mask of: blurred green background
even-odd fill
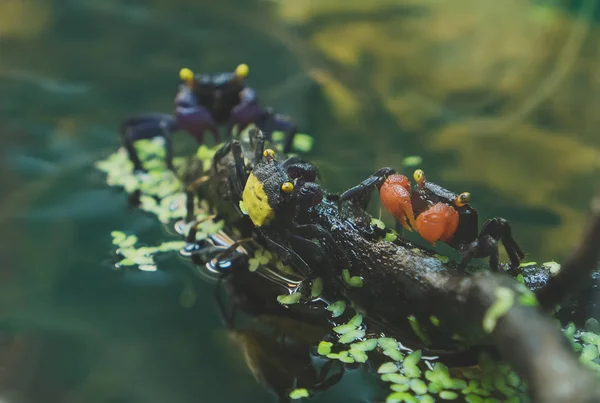
[[[302,131],[317,138],[310,158],[320,167],[326,187],[335,192],[352,186],[383,165],[400,168],[404,157],[418,155],[428,178],[458,192],[470,191],[482,222],[497,215],[509,220],[530,261],[561,260],[574,245],[586,218],[587,203],[597,186],[600,163],[600,32],[596,20],[600,10],[598,1],[442,0],[195,0],[7,0],[0,2],[0,143],[2,168],[0,202],[0,397],[8,402],[59,403],[250,402],[273,401],[270,395],[254,381],[234,344],[229,341],[214,309],[211,284],[202,285],[193,308],[182,308],[179,296],[190,280],[189,266],[175,257],[162,259],[163,272],[115,272],[110,230],[134,231],[150,242],[165,239],[169,231],[148,215],[127,208],[125,195],[108,187],[92,163],[119,148],[118,125],[128,114],[171,110],[180,67],[189,67],[198,72],[232,71],[240,62],[250,65],[249,84],[257,90],[263,103],[294,117]],[[338,388],[319,397],[316,401],[367,402],[371,394],[354,376]],[[177,154],[190,153],[194,144],[184,133],[176,136]]]

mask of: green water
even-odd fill
[[[173,256],[160,260],[160,272],[115,272],[110,230],[119,229],[142,234],[147,241],[161,241],[171,231],[143,212],[128,209],[124,194],[106,186],[103,175],[92,164],[120,146],[116,130],[120,121],[131,113],[171,110],[178,69],[186,66],[198,71],[230,70],[243,61],[250,66],[249,82],[259,93],[263,102],[295,117],[302,130],[317,138],[311,158],[321,167],[325,186],[338,192],[358,182],[383,165],[399,166],[403,157],[419,154],[429,178],[457,191],[470,190],[483,220],[497,215],[508,219],[531,260],[561,260],[573,244],[585,219],[586,204],[593,191],[599,166],[600,144],[593,110],[599,99],[595,82],[582,66],[595,66],[599,58],[583,44],[558,89],[532,112],[506,134],[485,138],[463,134],[438,136],[444,129],[475,115],[494,116],[543,85],[535,81],[509,96],[491,87],[438,93],[414,77],[436,69],[398,66],[383,90],[378,80],[395,60],[363,46],[358,62],[346,63],[320,41],[319,34],[344,24],[381,27],[380,39],[405,43],[415,22],[436,14],[430,10],[375,1],[367,12],[333,2],[334,13],[307,12],[307,20],[294,22],[289,9],[308,7],[314,3],[255,2],[159,1],[28,0],[0,5],[0,120],[2,159],[0,210],[0,304],[0,398],[11,397],[24,402],[114,403],[272,401],[272,396],[254,381],[235,347],[228,340],[214,307],[211,284],[199,283],[195,306],[182,308],[179,296],[191,277],[188,263]],[[358,373],[350,375],[338,388],[319,396],[315,401],[361,402],[372,397],[368,380]],[[405,111],[388,106],[394,93],[415,93],[413,107],[437,111],[413,124]],[[433,65],[455,58],[445,48],[417,46],[414,54]],[[359,121],[350,121],[335,108],[349,100],[359,105]],[[183,134],[176,136],[177,154],[189,153],[194,143]],[[406,33],[390,38],[387,30],[394,18],[406,23]],[[315,79],[315,71],[325,72],[337,82]],[[585,37],[593,38],[598,28],[589,26]],[[549,60],[561,50],[546,51]],[[483,7],[472,12],[486,15]]]

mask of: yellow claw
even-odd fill
[[[243,79],[247,77],[249,72],[249,69],[247,65],[245,64],[240,64],[235,70],[235,74],[237,78]]]
[[[188,68],[182,68],[179,73],[180,79],[184,81],[189,84],[190,83],[193,81],[194,77],[194,73]]]
[[[275,217],[275,212],[268,203],[268,196],[263,187],[263,183],[252,173],[250,173],[243,192],[242,199],[243,204],[250,218],[256,227],[262,227]]]

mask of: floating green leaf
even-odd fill
[[[440,398],[441,398],[445,400],[454,400],[458,398],[458,394],[456,392],[448,391],[443,391],[439,393]]]
[[[363,351],[359,349],[352,347],[356,344],[352,344],[350,349],[349,352],[356,362],[363,363],[367,362],[368,360],[368,355]]]
[[[346,268],[342,272],[342,276],[346,284],[347,284],[351,287],[355,287],[360,288],[358,287],[363,287],[363,279],[359,276],[353,276],[351,277],[349,272]]]
[[[351,349],[358,349],[362,351],[370,351],[376,348],[378,343],[377,339],[369,339],[367,340],[355,343],[351,345]]]
[[[309,392],[304,388],[299,388],[290,392],[289,397],[294,400],[304,398],[309,396]]]
[[[391,242],[395,241],[398,237],[397,233],[395,231],[391,231],[386,234],[384,238],[384,241]]]
[[[435,257],[439,260],[444,264],[448,263],[449,262],[449,258],[446,256],[441,255],[437,254],[434,254],[434,258]]]
[[[285,305],[289,305],[298,303],[301,299],[301,293],[299,292],[295,292],[288,295],[281,295],[277,296],[277,301],[281,304]]]
[[[374,218],[371,219],[371,224],[376,227],[383,230],[384,229],[386,228],[384,223],[381,220]]]
[[[348,323],[346,324],[340,325],[333,328],[333,331],[339,334],[344,334],[349,332],[355,329],[356,327],[355,325]]]
[[[319,277],[317,277],[314,281],[311,288],[311,296],[314,298],[318,298],[321,294],[323,290],[323,280]]]
[[[386,374],[393,373],[398,371],[398,367],[396,363],[394,362],[389,362],[382,364],[378,369],[378,373],[381,374]]]
[[[323,355],[327,355],[331,353],[331,348],[333,344],[334,343],[323,341],[321,341],[318,346],[317,350],[318,354]]]
[[[343,344],[346,344],[354,342],[356,340],[365,336],[365,330],[355,329],[346,333],[339,338],[339,342]]]
[[[332,316],[335,318],[341,316],[344,312],[346,308],[346,302],[342,300],[340,300],[330,305],[326,308],[327,310],[332,312]]]

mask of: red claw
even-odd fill
[[[396,219],[403,227],[410,231],[418,227],[415,220],[411,202],[411,192],[410,194],[411,185],[409,179],[403,175],[395,174],[389,176],[380,188],[380,198],[383,205]]]
[[[435,243],[439,240],[446,242],[452,238],[457,229],[459,222],[459,214],[453,207],[443,203],[437,203],[419,215],[417,219],[416,227],[419,233],[426,241],[435,246]]]

